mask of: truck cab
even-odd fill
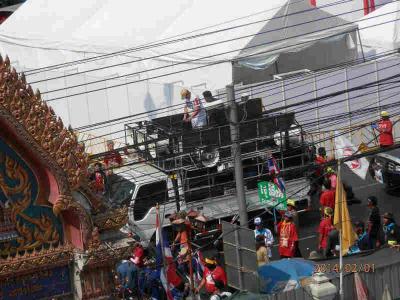
[[[154,233],[156,220],[155,207],[157,204],[161,207],[160,212],[162,215],[162,221],[163,225],[169,225],[168,216],[176,211],[176,202],[171,180],[167,175],[151,165],[144,163],[140,163],[130,166],[125,166],[114,170],[110,184],[112,186],[110,195],[111,201],[114,205],[128,205],[129,225],[128,223],[129,230],[139,236],[142,241],[148,242]]]

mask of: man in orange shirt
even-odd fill
[[[279,238],[279,245],[278,250],[281,258],[290,258],[294,257],[296,249],[296,243],[298,239],[297,229],[292,220],[292,215],[289,211],[284,214],[284,220],[279,223],[277,230]]]
[[[188,242],[189,238],[188,233],[189,235],[190,229],[190,223],[187,222],[183,219],[177,219],[172,222],[172,224],[176,225],[178,230],[178,232],[175,238],[172,247],[174,250],[176,245],[179,245],[178,249],[187,248],[189,248]]]
[[[373,124],[372,126],[373,128],[378,130],[379,134],[379,141],[380,147],[389,147],[393,145],[394,143],[392,131],[393,127],[393,123],[391,121],[389,117],[389,113],[386,111],[382,111],[381,114],[381,120],[377,123],[379,124]]]

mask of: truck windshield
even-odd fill
[[[161,204],[165,202],[168,198],[167,185],[166,181],[159,181],[157,182],[151,183],[140,186],[134,202],[134,220],[137,221],[142,220],[146,215],[150,209],[158,203]]]
[[[110,197],[113,203],[117,205],[128,205],[130,202],[132,198],[133,194],[135,190],[135,183],[126,179],[122,176],[112,175],[112,179],[110,183],[111,186]]]

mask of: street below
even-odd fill
[[[345,165],[342,169],[343,182],[352,187],[354,195],[354,199],[348,206],[351,217],[353,222],[360,221],[366,222],[369,215],[369,210],[367,206],[367,197],[372,195],[378,197],[378,206],[382,215],[386,212],[392,212],[395,217],[396,218],[400,217],[400,196],[387,194],[383,185],[375,182],[368,173],[365,181],[356,175]],[[299,231],[299,244],[303,257],[307,259],[310,252],[317,249],[318,241],[318,228],[320,220],[320,214],[316,211],[303,213],[299,217],[300,228]],[[273,252],[273,258],[278,260],[277,246],[275,245]]]

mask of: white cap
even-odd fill
[[[254,223],[256,225],[260,225],[261,223],[261,219],[262,218],[259,217],[255,218]]]

